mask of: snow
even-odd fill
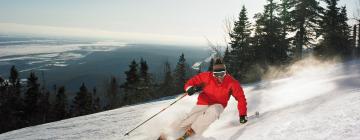
[[[28,43],[30,44],[26,44],[14,45],[8,42],[0,42],[1,43],[5,45],[0,46],[0,57],[21,56],[26,55],[47,54],[61,53],[65,52],[78,51],[87,51],[91,52],[100,51],[111,51],[120,48],[125,47],[128,45],[126,43],[114,41],[105,41],[88,43],[84,43],[62,44],[53,44],[50,40],[47,45],[46,43],[47,43],[46,39],[42,44],[36,44],[39,42],[25,42],[23,43]],[[48,57],[50,56],[45,56]]]
[[[50,70],[45,67],[66,67],[70,65],[67,61],[78,60],[86,57],[94,52],[108,52],[113,51],[117,49],[129,46],[128,44],[121,42],[109,40],[107,41],[92,42],[84,43],[70,43],[63,40],[32,40],[28,41],[10,41],[0,42],[0,65],[5,65],[10,63],[10,61],[17,61],[19,60],[26,61],[26,64],[30,65],[30,68],[24,69],[19,72],[24,72],[36,69],[39,70]],[[25,43],[23,44],[15,44],[17,43]]]
[[[231,97],[228,106],[224,111],[219,120],[215,121],[202,136],[197,136],[191,139],[210,140],[283,140],[296,139],[319,140],[325,139],[334,140],[342,139],[351,140],[358,140],[360,137],[360,60],[343,63],[329,62],[324,62],[316,61],[311,59],[311,61],[306,60],[306,63],[295,63],[291,68],[284,70],[273,70],[277,73],[284,73],[289,76],[276,80],[270,80],[244,86],[245,91],[248,103],[248,115],[252,114],[256,111],[260,111],[260,117],[252,119],[245,125],[241,125],[238,121],[237,102]],[[126,107],[104,112],[60,121],[21,129],[2,134],[0,134],[0,139],[12,140],[25,139],[111,139],[141,140],[154,139],[163,131],[170,130],[172,122],[177,122],[182,119],[196,102],[196,96],[190,96],[183,99],[173,106],[133,132],[128,136],[122,136],[134,127],[174,101],[176,99],[157,101]]]

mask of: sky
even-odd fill
[[[243,4],[248,8],[248,17],[253,17],[254,13],[262,12],[266,0],[0,0],[0,34],[18,34],[48,36],[80,37],[89,38],[121,40],[126,42],[139,43],[155,43],[176,44],[199,45],[207,45],[207,39],[215,44],[224,44],[225,40],[225,24],[227,19],[235,20]],[[357,5],[355,0],[340,0],[340,5],[347,5],[349,17],[352,17]]]

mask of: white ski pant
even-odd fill
[[[193,129],[196,134],[202,134],[210,125],[212,123],[219,118],[220,114],[222,113],[224,109],[222,105],[220,104],[215,104],[211,105],[197,105],[194,107],[192,109],[188,115],[182,120],[180,124],[180,128],[184,129],[188,129],[190,127]]]

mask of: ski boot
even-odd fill
[[[182,137],[181,137],[176,140],[185,140],[190,137],[194,135],[195,133],[193,129],[189,128]]]
[[[162,134],[161,134],[157,140],[167,140],[166,137],[166,135]]]

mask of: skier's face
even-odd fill
[[[226,74],[226,70],[224,69],[217,69],[213,71],[213,76],[220,79],[223,79]]]

